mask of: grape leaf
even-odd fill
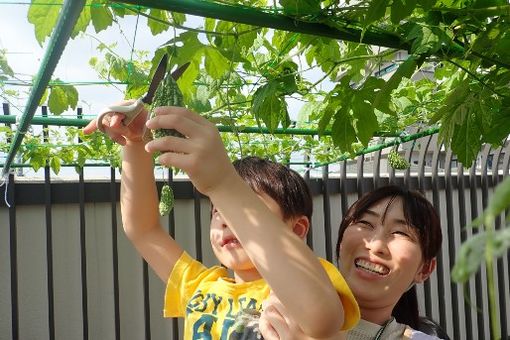
[[[50,36],[56,24],[59,13],[61,9],[61,0],[48,0],[46,6],[42,6],[35,4],[31,4],[28,11],[28,21],[34,25],[35,35],[36,39],[41,46],[44,42],[46,38]]]
[[[412,13],[415,8],[417,4],[417,0],[393,0],[391,7],[391,21],[395,24],[399,24],[401,20],[402,20],[407,17]]]
[[[332,126],[332,138],[335,146],[337,146],[341,151],[346,152],[353,152],[352,144],[356,141],[356,133],[354,128],[352,125],[352,121],[351,117],[345,109],[341,108],[335,112],[333,125]]]
[[[94,6],[94,4],[98,4],[98,0],[92,2],[92,5],[90,9],[91,21],[96,33],[100,32],[107,29],[108,27],[112,25],[113,21],[113,15],[109,8],[104,6]]]
[[[170,24],[164,24],[168,22],[168,15],[166,11],[158,9],[151,9],[149,12],[149,18],[147,24],[152,34],[155,35],[159,34],[168,30],[170,26],[168,25]]]

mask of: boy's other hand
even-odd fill
[[[125,116],[123,113],[114,113],[106,115],[103,119],[103,123],[105,132],[112,140],[121,145],[125,145],[129,141],[137,142],[142,140],[145,129],[145,121],[146,123],[148,112],[144,108],[128,126],[124,125],[123,120]],[[91,134],[97,130],[97,124],[96,119],[92,119],[82,130],[85,134]],[[135,100],[131,100],[127,101],[123,101],[114,105],[127,105],[132,104]]]
[[[238,176],[227,154],[218,130],[215,125],[199,115],[182,107],[167,106],[155,108],[155,117],[149,120],[146,125],[151,129],[175,129],[186,137],[180,137],[168,136],[156,139],[146,144],[145,148],[149,153],[158,151],[162,153],[159,157],[159,162],[167,166],[173,166],[181,169],[186,172],[197,189],[206,195],[227,182],[231,176]]]

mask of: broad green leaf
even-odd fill
[[[389,4],[389,0],[372,0],[369,5],[367,13],[364,20],[363,25],[366,27],[385,16],[386,8]]]
[[[430,123],[432,124],[440,122],[441,126],[439,136],[439,141],[444,141],[448,146],[452,138],[456,128],[460,124],[466,119],[469,109],[469,102],[467,105],[467,99],[471,94],[468,81],[463,82],[458,84],[452,93],[447,97],[446,102],[442,107],[432,118]]]
[[[168,15],[166,11],[158,9],[150,9],[149,14],[149,18],[147,24],[148,25],[150,29],[152,34],[155,35],[159,34],[168,30],[170,26],[169,27],[168,20]]]
[[[172,65],[181,65],[192,60],[197,60],[203,56],[204,50],[205,45],[201,43],[196,32],[188,31],[182,33],[177,37],[168,41],[164,44],[162,49],[157,51],[161,51],[161,54],[166,51],[171,57],[170,61]],[[179,45],[182,44],[182,47],[178,47],[175,45]],[[160,57],[157,60],[159,63]],[[153,62],[153,65],[158,65]]]
[[[109,8],[98,3],[98,1],[94,1],[90,9],[91,20],[94,27],[96,34],[106,29],[113,24],[113,14]],[[95,7],[94,4],[98,4]]]
[[[419,24],[415,24],[413,23],[405,36],[405,40],[411,42],[411,48],[410,53],[415,55],[430,54],[437,52],[441,48],[441,44],[445,41],[444,33],[434,27],[431,27]],[[448,44],[451,41],[447,41]],[[441,37],[438,35],[441,34]]]
[[[50,158],[50,166],[54,173],[58,175],[60,171],[61,167],[61,163],[60,158],[59,158],[56,156]]]
[[[465,166],[470,166],[481,148],[481,140],[480,121],[475,112],[471,111],[465,115],[463,121],[454,129],[451,142],[451,147],[457,156],[458,160],[462,162]]]
[[[65,94],[66,92],[68,106],[73,109],[75,109],[77,105],[78,101],[78,92],[74,86],[71,86],[67,85],[69,86],[64,86]]]
[[[48,100],[48,105],[49,109],[52,113],[56,115],[60,115],[62,113],[66,110],[68,106],[67,97],[65,92],[62,87],[59,86],[55,86],[51,88],[50,94]]]
[[[456,262],[452,270],[452,277],[453,281],[463,283],[470,279],[479,269],[482,262],[487,259],[487,248],[491,247],[491,254],[495,257],[501,256],[507,253],[510,246],[510,227],[499,230],[482,231],[478,234],[474,235],[462,244],[458,252]]]
[[[314,101],[308,101],[301,107],[299,111],[297,116],[297,120],[298,126],[302,123],[308,123],[313,112],[319,111],[322,104],[322,103]]]
[[[78,101],[78,93],[75,87],[67,85],[57,85],[50,88],[50,93],[48,99],[48,106],[50,111],[55,115],[59,115],[69,108],[75,109]]]
[[[366,147],[367,147],[375,132],[379,129],[379,125],[373,108],[371,104],[365,101],[358,96],[354,96],[351,107],[354,120],[354,124],[358,140]]]
[[[332,118],[336,111],[337,110],[341,107],[341,101],[336,98],[336,100],[331,98],[328,104],[323,111],[323,113],[318,125],[319,136],[324,134],[330,124]]]
[[[28,12],[28,21],[34,25],[35,35],[36,39],[41,46],[46,38],[50,36],[57,21],[58,16],[61,9],[61,0],[49,0],[45,2],[49,5],[42,6],[37,4],[30,5]]]
[[[274,81],[271,81],[266,84],[258,88],[254,94],[252,108],[252,112],[257,121],[262,120],[266,126],[270,131],[274,131],[286,117],[286,105],[278,95],[277,88],[278,90],[278,83]]]
[[[184,24],[186,20],[186,16],[184,13],[172,12],[170,14],[172,19],[174,23],[178,25],[182,25]]]
[[[488,130],[484,133],[483,137],[483,141],[495,145],[500,144],[502,140],[510,134],[510,124],[507,122],[510,122],[510,107],[504,104],[492,117],[491,125]]]
[[[230,63],[225,57],[215,49],[211,47],[204,47],[205,55],[205,66],[207,73],[211,75],[214,78],[219,78],[225,74],[228,71]]]
[[[196,59],[191,60],[190,64],[186,70],[178,80],[177,83],[183,94],[186,102],[191,100],[195,91],[195,87],[193,84],[199,74],[199,65],[198,67],[200,61]]]
[[[391,92],[398,87],[403,78],[411,78],[417,67],[420,62],[418,56],[410,55],[399,67],[393,74],[387,82],[383,89],[377,93],[374,103],[374,107],[382,111],[388,112],[388,106],[391,99]]]
[[[356,142],[356,133],[352,124],[352,118],[345,109],[340,109],[335,112],[334,118],[334,122],[332,126],[332,138],[335,146],[336,146],[343,152],[347,152],[351,153],[353,151],[352,144]]]
[[[483,231],[472,236],[462,244],[458,251],[456,261],[451,273],[453,281],[462,283],[467,281],[471,276],[477,272],[482,262],[485,258],[486,243],[490,241],[486,232]]]
[[[76,22],[72,32],[71,33],[71,38],[73,38],[77,37],[79,33],[85,32],[88,26],[91,21],[91,17],[90,8],[91,7],[85,6],[82,10]]]
[[[395,24],[399,24],[401,20],[402,20],[407,17],[412,13],[415,8],[417,4],[417,0],[393,0],[391,7],[391,21]]]
[[[297,16],[311,15],[316,13],[320,11],[320,0],[279,0],[279,4],[283,7],[285,14]]]

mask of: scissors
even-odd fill
[[[104,133],[105,129],[103,122],[103,118],[107,115],[113,113],[122,113],[126,116],[123,120],[123,124],[127,126],[133,121],[142,110],[146,104],[150,105],[152,103],[154,95],[158,86],[165,77],[168,60],[168,55],[164,54],[159,63],[154,74],[146,94],[131,104],[127,105],[114,105],[106,107],[100,112],[96,118],[96,123],[97,129]],[[172,78],[175,80],[179,79],[181,75],[185,72],[190,63],[188,61],[171,73]]]

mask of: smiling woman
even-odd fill
[[[412,338],[415,329],[420,329],[420,321],[414,284],[425,282],[435,268],[437,254],[441,246],[442,236],[439,218],[433,206],[419,193],[395,186],[386,186],[369,193],[352,205],[340,225],[337,251],[339,267],[359,303],[363,321],[355,331],[368,336],[359,338],[371,339],[368,335],[371,329],[376,335],[382,325],[386,325],[384,339],[393,330],[394,334],[407,334]]]
[[[362,319],[355,327],[347,332],[347,340],[400,339],[439,339],[448,339],[447,335],[432,321],[419,316],[415,284],[425,282],[436,267],[436,256],[441,246],[442,236],[439,218],[433,206],[420,193],[395,186],[386,186],[370,192],[358,200],[349,208],[340,225],[336,249],[339,268],[359,304]],[[273,300],[271,307],[279,312],[262,314],[260,330],[266,339],[312,339],[301,334],[298,326],[289,318],[283,306],[277,301]]]

